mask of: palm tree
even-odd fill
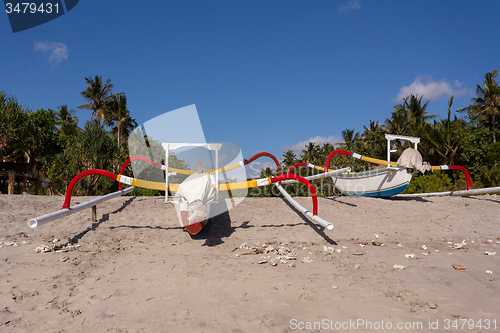
[[[113,163],[113,159],[111,157],[118,153],[119,149],[116,143],[108,134],[103,127],[96,120],[86,123],[82,131],[80,131],[76,140],[74,149],[82,164],[81,169],[100,169],[107,170]],[[99,177],[98,175],[89,175],[87,179],[87,195],[91,195],[92,188],[97,184]]]
[[[440,159],[445,159],[445,164],[450,164],[448,165],[456,164],[458,156],[457,152],[461,145],[460,136],[456,134],[464,127],[464,120],[459,119],[455,116],[453,120],[451,120],[451,108],[453,101],[453,96],[449,99],[448,104],[447,119],[442,120],[439,122],[434,124],[434,129],[433,134],[430,138],[431,143],[431,147],[429,154],[437,153],[440,157]]]
[[[468,111],[470,116],[473,118],[477,118],[481,120],[487,117],[491,118],[493,133],[493,142],[496,142],[496,121],[500,111],[500,88],[495,78],[498,74],[498,70],[495,69],[492,73],[489,72],[485,74],[484,89],[479,85],[477,85],[476,93],[477,97],[471,99],[472,104],[467,107],[457,110],[458,112]]]
[[[54,119],[55,125],[59,127],[57,130],[60,137],[70,137],[76,135],[79,129],[77,125],[79,120],[75,115],[77,111],[73,110],[68,110],[67,105],[60,105],[58,111],[55,111],[54,115]]]
[[[85,77],[87,88],[79,94],[90,103],[79,106],[77,108],[92,110],[91,122],[95,117],[100,122],[105,119],[106,114],[107,102],[111,92],[113,85],[109,78],[103,85],[102,76],[95,76],[94,80],[90,76],[86,78]]]
[[[358,132],[357,131],[354,135],[354,129],[348,130],[350,129],[346,129],[342,131],[342,137],[344,140],[344,145],[347,151],[353,151],[357,142],[360,138],[360,133]]]
[[[367,138],[378,135],[378,134],[383,132],[382,130],[382,126],[380,125],[378,119],[376,122],[372,120],[369,120],[370,124],[368,128],[365,125],[364,127],[364,131],[362,135],[363,138]]]
[[[283,158],[281,162],[282,165],[284,170],[287,170],[297,162],[297,160],[296,156],[292,150],[288,150],[283,154]]]
[[[334,144],[328,143],[324,143],[323,146],[322,148],[321,146],[322,154],[326,156],[331,152],[335,150],[335,148]]]
[[[427,121],[438,116],[436,115],[428,115],[426,109],[429,101],[425,102],[422,106],[422,100],[423,96],[417,97],[419,96],[411,95],[409,98],[405,99],[405,105],[408,124],[408,130],[409,134],[414,136],[421,137],[425,137],[429,133],[430,129],[430,123]]]
[[[396,135],[406,135],[408,123],[407,125],[407,118],[406,109],[403,107],[406,102],[406,98],[403,104],[399,104],[395,106],[390,118],[386,118],[385,123],[385,128],[388,133]]]
[[[56,123],[56,121],[58,117],[58,111],[52,109],[48,109],[49,114],[52,120],[53,127],[52,127],[55,132],[59,131],[58,130]]]
[[[315,164],[316,160],[317,160],[318,156],[317,156],[320,150],[320,147],[313,142],[309,142],[305,147],[307,149],[302,150],[301,157],[302,162],[308,163]]]
[[[127,100],[124,94],[120,93],[121,94],[115,94],[110,96],[107,105],[107,114],[105,120],[105,124],[111,127],[112,132],[117,138],[118,145],[120,145],[120,142],[126,142],[129,134],[138,126],[135,120],[130,117],[130,112],[127,108]]]
[[[386,141],[384,137],[384,128],[380,125],[378,119],[376,122],[370,119],[370,123],[369,127],[364,126],[364,131],[361,136],[366,152],[370,154],[369,156],[379,158],[383,158],[385,152],[384,145]]]
[[[332,152],[336,149],[335,148],[334,144],[329,143],[325,143],[321,148],[318,153],[318,156],[317,161],[320,166],[322,166],[325,164],[327,156]]]
[[[419,137],[422,139],[418,149],[425,156],[430,147],[429,142],[429,137],[432,130],[432,125],[427,121],[438,116],[434,115],[429,115],[426,109],[429,101],[422,104],[422,100],[423,96],[411,95],[404,99],[402,104],[396,105],[390,119],[388,117],[385,122],[385,128],[388,133],[399,135],[405,135]],[[403,146],[403,142],[398,139],[395,143],[398,150],[401,151],[406,147],[410,144],[407,141]]]
[[[426,111],[429,100],[422,105],[422,100],[423,96],[418,97],[418,95],[410,95],[404,99],[402,104],[396,105],[390,119],[386,118],[385,125],[387,132],[398,135],[408,135],[420,137],[426,136],[430,130],[430,123],[427,121],[438,116],[434,115],[428,115],[427,110]]]

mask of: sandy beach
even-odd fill
[[[28,219],[61,209],[64,198],[59,196],[0,195],[0,326],[2,332],[335,332],[403,331],[408,332],[499,332],[500,325],[500,196],[405,198],[382,199],[350,197],[319,198],[319,216],[335,224],[331,231],[315,225],[280,198],[248,198],[228,212],[212,219],[200,235],[192,237],[179,226],[174,206],[165,204],[163,197],[118,197],[96,207],[98,222],[92,223],[90,209],[32,229],[27,226]],[[311,198],[296,198],[305,208],[312,208]],[[86,202],[91,197],[73,197],[72,204]]]

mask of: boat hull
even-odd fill
[[[384,197],[389,197],[400,193],[407,188],[412,177],[412,173],[408,172],[406,168],[384,168],[365,172],[347,173],[333,176],[332,178],[337,189],[346,195],[353,196]]]
[[[198,234],[206,225],[208,221],[208,219],[203,221],[196,221],[192,223],[189,222],[189,212],[187,211],[181,211],[181,219],[183,226],[189,234],[194,235]]]

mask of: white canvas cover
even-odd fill
[[[189,214],[189,219],[190,223],[197,221],[202,221],[207,219],[209,214],[209,209],[208,205],[215,199],[215,189],[210,175],[206,173],[195,173],[191,175],[180,184],[176,194],[182,198],[181,202],[186,201]]]
[[[417,170],[424,174],[428,173],[432,173],[432,166],[427,162],[423,162],[422,156],[416,149],[412,148],[408,148],[403,151],[400,157],[397,161],[397,164],[404,167]]]

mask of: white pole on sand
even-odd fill
[[[27,222],[29,227],[34,228],[38,226],[52,221],[74,213],[96,205],[97,204],[106,201],[115,197],[123,195],[128,193],[134,190],[133,185],[121,191],[114,192],[94,199],[89,201],[75,206],[68,209],[62,209],[58,211],[41,216],[31,219]]]
[[[484,188],[467,190],[457,191],[440,192],[426,193],[403,194],[396,195],[395,197],[416,197],[439,196],[456,196],[477,195],[493,193],[500,193],[500,187],[492,187],[490,188]]]
[[[313,220],[315,222],[319,224],[329,230],[333,230],[333,224],[329,222],[324,220],[318,216],[317,215],[313,215],[312,213],[302,206],[289,195],[280,185],[276,185],[277,187],[286,199],[297,209],[306,216]]]

